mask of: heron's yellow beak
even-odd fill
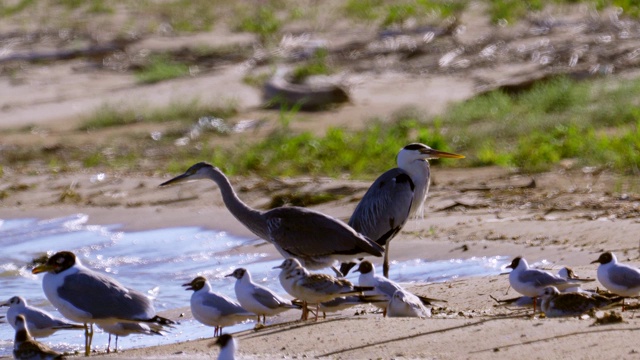
[[[36,274],[44,272],[49,272],[47,271],[55,270],[56,267],[53,265],[45,264],[41,264],[32,269],[32,274]]]
[[[463,155],[452,153],[442,151],[434,149],[425,149],[422,153],[427,155],[431,158],[448,158],[461,159],[466,157]]]

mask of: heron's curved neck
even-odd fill
[[[241,222],[256,235],[266,240],[269,240],[267,224],[262,216],[262,212],[251,208],[247,205],[237,196],[228,179],[218,168],[212,168],[209,172],[209,177],[217,184],[220,189],[224,203],[228,210],[233,214],[235,218]]]
[[[422,218],[424,215],[424,204],[426,200],[430,183],[430,166],[428,161],[423,159],[417,159],[407,164],[398,164],[400,168],[408,173],[414,184],[414,200],[412,203],[409,215]]]

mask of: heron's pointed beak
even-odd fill
[[[429,158],[448,158],[461,159],[466,157],[463,155],[452,153],[442,151],[434,149],[426,149],[422,151],[420,151],[424,154],[429,156]]]
[[[9,307],[10,306],[9,302],[3,302],[5,303],[1,303],[0,306],[1,307],[5,307],[5,306]]]
[[[234,275],[232,272],[231,274],[225,275],[225,277],[233,277]]]
[[[189,177],[192,175],[189,173],[185,173],[181,175],[180,175],[169,180],[160,184],[159,186],[161,187],[182,182],[189,180]]]
[[[47,271],[55,270],[56,267],[53,265],[45,264],[41,264],[32,269],[32,274],[36,274],[44,272],[49,272]]]
[[[591,262],[590,263],[590,264],[599,263],[599,259],[597,259]]]

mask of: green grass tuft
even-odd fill
[[[189,75],[189,67],[185,64],[176,62],[167,58],[166,56],[152,56],[148,65],[144,66],[141,70],[137,71],[135,75],[138,81],[145,84],[150,84],[172,79]]]
[[[231,103],[225,107],[221,107],[204,104],[197,100],[193,100],[186,102],[173,102],[163,107],[157,108],[150,108],[143,106],[134,108],[127,106],[104,105],[95,110],[94,113],[87,117],[78,129],[82,131],[129,125],[135,123],[159,123],[177,121],[186,124],[196,123],[200,117],[216,117],[225,119],[234,115],[238,112],[235,105]]]

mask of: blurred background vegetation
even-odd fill
[[[279,126],[268,134],[248,141],[246,136],[230,141],[220,141],[236,136],[231,129],[237,124],[238,106],[232,103],[214,106],[195,100],[171,103],[161,107],[103,105],[85,116],[75,131],[103,138],[94,142],[59,142],[55,145],[5,145],[2,149],[2,166],[25,172],[38,171],[64,172],[86,168],[180,172],[196,161],[210,161],[230,174],[256,174],[263,176],[327,175],[372,178],[394,165],[397,151],[409,142],[422,142],[438,149],[466,154],[467,160],[436,162],[441,166],[478,166],[495,165],[515,168],[524,172],[548,171],[564,161],[580,166],[603,167],[624,174],[640,174],[640,80],[599,77],[582,80],[559,76],[535,84],[524,91],[510,92],[499,89],[451,106],[444,114],[432,117],[410,109],[398,112],[389,119],[371,118],[364,129],[331,128],[321,134],[291,131],[291,122],[304,121],[305,115],[295,107],[272,110],[278,113]],[[99,34],[112,39],[166,33],[186,35],[209,31],[222,24],[235,32],[255,33],[265,48],[276,47],[283,35],[283,29],[290,23],[316,24],[329,17],[383,29],[401,27],[413,18],[437,21],[454,18],[471,3],[465,0],[350,0],[332,3],[328,12],[326,2],[278,0],[249,1],[197,0],[132,1],[116,0],[1,0],[0,7],[3,32],[32,32],[44,29],[66,29],[75,34]],[[640,3],[634,0],[485,0],[491,22],[497,26],[510,26],[531,13],[553,6],[584,4],[596,11],[617,6],[625,17],[636,20],[640,14]],[[166,54],[155,55],[131,70],[140,84],[150,84],[190,75],[190,65],[200,57],[212,54],[230,56],[248,49],[194,49],[189,57]],[[295,72],[297,78],[338,71],[326,53],[317,52],[313,57],[297,65]],[[162,133],[149,135],[149,131],[112,133],[108,130],[147,123],[164,124]],[[258,86],[266,79],[247,76],[246,82]],[[34,131],[27,127],[13,130],[14,134]]]

